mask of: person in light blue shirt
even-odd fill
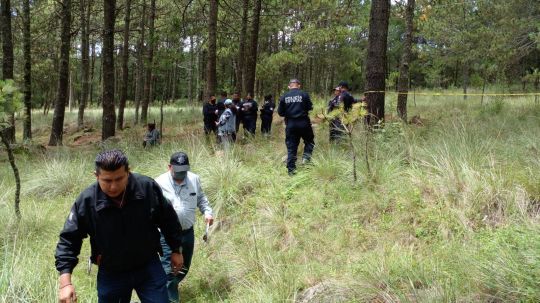
[[[162,237],[161,243],[163,252],[162,260],[162,265],[167,275],[167,287],[170,302],[179,302],[178,284],[185,278],[189,270],[193,253],[195,240],[193,227],[196,221],[196,207],[204,215],[205,223],[209,226],[213,224],[213,212],[205,193],[203,192],[199,176],[190,171],[189,159],[186,153],[182,152],[176,152],[171,156],[167,171],[155,179],[161,188],[164,196],[172,205],[177,214],[182,227],[182,250],[184,258],[184,265],[179,274],[175,275],[171,273],[169,261],[171,250]]]

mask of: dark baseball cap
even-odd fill
[[[344,87],[348,89],[349,89],[349,85],[348,82],[344,81],[341,81],[339,84],[340,87]]]
[[[189,159],[186,153],[182,152],[177,152],[172,155],[170,159],[170,163],[172,167],[174,172],[190,171]]]

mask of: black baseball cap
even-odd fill
[[[170,163],[172,167],[174,172],[179,172],[188,171],[190,170],[189,159],[186,153],[182,152],[177,152],[172,155],[170,159]]]
[[[349,87],[348,82],[344,81],[341,81],[339,84],[340,87],[344,87],[348,89],[349,89]]]

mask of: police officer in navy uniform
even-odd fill
[[[240,104],[240,108],[241,114],[243,121],[245,134],[255,135],[258,106],[257,102],[253,99],[251,94],[248,93],[245,101]]]
[[[271,130],[272,123],[275,104],[273,101],[273,97],[272,95],[268,95],[264,97],[264,103],[260,111],[261,123],[261,133],[265,135],[269,135]]]
[[[349,92],[349,88],[350,90],[348,83],[344,81],[339,82],[339,86],[341,90],[340,101],[343,105],[346,112],[349,112],[355,102],[354,98]]]
[[[311,125],[309,114],[313,107],[309,94],[300,89],[302,83],[297,79],[291,79],[288,86],[289,91],[281,97],[278,109],[278,114],[285,118],[286,128],[286,144],[288,153],[287,164],[288,173],[291,175],[295,173],[296,167],[297,150],[300,142],[300,137],[304,142],[303,163],[309,162],[315,145],[314,140],[314,134]]]

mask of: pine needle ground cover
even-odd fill
[[[13,207],[14,181],[4,151],[0,158],[0,302],[56,302],[57,276],[54,266],[54,252],[59,233],[72,203],[80,191],[93,182],[93,159],[100,148],[119,147],[127,153],[133,171],[155,177],[164,171],[170,154],[181,149],[189,154],[193,171],[201,175],[204,188],[215,210],[216,221],[207,244],[202,241],[204,227],[201,219],[196,226],[196,248],[190,273],[181,285],[182,302],[540,302],[540,107],[532,97],[486,98],[482,104],[477,100],[462,100],[458,97],[419,97],[409,106],[409,117],[421,115],[416,124],[403,124],[389,115],[384,128],[368,134],[360,126],[353,137],[358,155],[358,182],[352,180],[351,154],[346,146],[328,144],[328,126],[315,120],[316,146],[312,165],[300,166],[297,176],[288,177],[283,160],[286,154],[282,122],[275,118],[271,137],[244,139],[230,151],[223,151],[204,139],[199,107],[169,106],[165,108],[164,144],[152,149],[142,149],[141,142],[144,128],[134,125],[118,134],[119,139],[100,144],[94,143],[100,132],[100,110],[88,110],[87,130],[69,133],[69,127],[76,122],[76,112],[67,114],[66,147],[38,149],[21,148],[16,156],[22,178],[21,221],[16,221]],[[80,302],[96,302],[95,266],[88,275],[86,262],[91,251],[86,240],[73,278]],[[46,143],[50,129],[49,118],[35,113],[36,143]],[[316,101],[316,113],[324,108],[325,100]],[[387,112],[393,112],[394,104],[387,99]],[[133,111],[126,111],[126,121],[132,121]],[[157,117],[158,110],[154,108],[150,114]],[[368,174],[365,158],[371,168]]]

